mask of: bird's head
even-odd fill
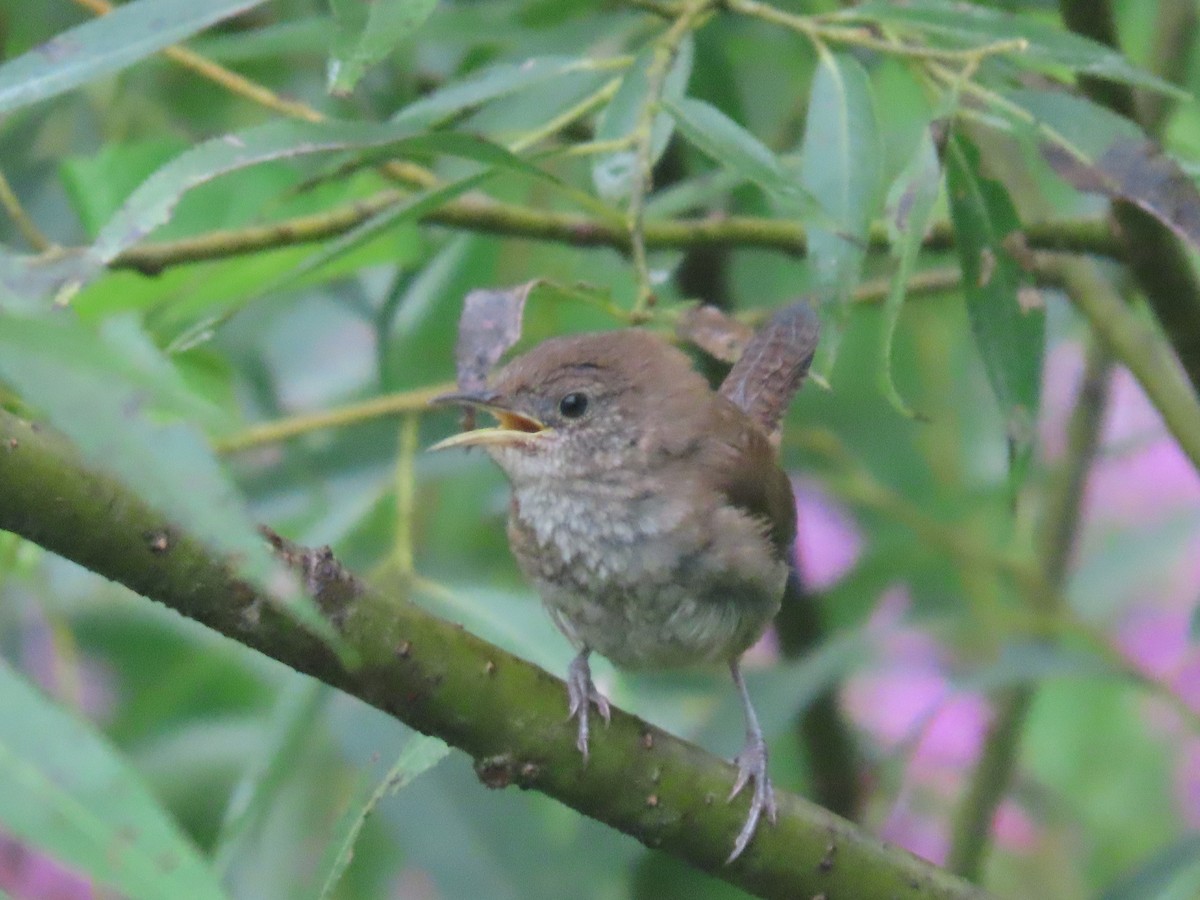
[[[466,406],[489,413],[498,421],[495,426],[469,430],[435,444],[431,449],[471,446],[484,447],[516,485],[544,479],[587,477],[626,466],[645,455],[660,432],[674,418],[687,417],[688,407],[701,394],[711,393],[706,381],[693,370],[686,355],[651,333],[634,329],[550,339],[515,359],[494,375],[486,390],[444,396],[439,402]]]

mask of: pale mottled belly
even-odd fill
[[[580,504],[577,509],[559,504],[560,515],[553,521],[542,519],[532,525],[515,504],[509,535],[526,576],[534,583],[555,623],[578,648],[588,647],[625,668],[680,666],[733,659],[757,639],[777,612],[786,577],[786,565],[766,552],[764,542],[748,531],[745,552],[716,555],[705,537],[720,528],[754,528],[753,524],[731,514],[728,522],[690,522],[669,507],[644,504],[641,509],[625,506],[598,521],[591,517],[596,504]]]

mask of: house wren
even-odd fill
[[[768,365],[759,373],[735,366],[724,393],[714,392],[680,351],[647,331],[628,330],[550,339],[507,364],[482,391],[449,396],[442,400],[486,411],[498,419],[498,427],[473,429],[443,441],[434,448],[483,446],[512,484],[507,536],[519,566],[538,591],[554,622],[578,650],[568,672],[569,711],[578,721],[577,745],[586,759],[591,705],[608,721],[610,705],[592,684],[587,658],[595,650],[622,668],[643,669],[722,661],[729,666],[746,716],[746,744],[735,760],[738,771],[729,799],[754,782],[749,814],[734,844],[730,862],[743,852],[764,812],[774,822],[775,802],[768,774],[766,744],[739,669],[739,658],[762,634],[779,608],[791,559],[796,514],[789,481],[779,466],[769,434],[807,367],[816,337],[816,318],[807,307],[789,307],[792,327],[799,321],[807,344],[790,365]],[[784,395],[764,404],[764,388],[777,391],[782,378]],[[754,414],[754,403],[771,409],[766,416]],[[764,351],[752,343],[746,355]]]

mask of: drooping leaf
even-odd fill
[[[183,194],[220,176],[266,162],[315,153],[388,147],[398,152],[452,155],[546,179],[552,177],[501,147],[471,135],[451,133],[414,134],[411,125],[337,122],[313,123],[278,121],[207,141],[181,154],[143,182],[104,226],[91,246],[84,253],[72,253],[48,263],[41,258],[11,257],[0,272],[12,291],[27,294],[36,290],[44,294],[76,289],[98,275],[108,263],[170,219]]]
[[[88,462],[114,475],[164,516],[164,541],[170,541],[170,528],[182,528],[219,553],[241,560],[241,575],[260,585],[270,584],[277,569],[246,513],[240,494],[194,423],[214,420],[215,411],[194,396],[177,372],[130,318],[112,318],[97,333],[79,323],[69,311],[55,317],[27,318],[0,315],[0,376],[32,407],[44,414],[55,427],[70,437]],[[312,605],[298,602],[287,606],[306,622],[327,632]]]
[[[385,796],[400,791],[418,776],[432,768],[449,753],[449,745],[437,738],[416,733],[406,744],[385,778],[365,795],[352,801],[335,827],[332,839],[327,843],[323,858],[318,868],[321,889],[316,895],[319,900],[327,900],[332,896],[353,855],[354,847],[367,818]]]
[[[532,168],[500,147],[472,136],[455,134],[415,134],[409,125],[341,122],[311,123],[276,121],[235,134],[207,141],[185,152],[146,180],[102,229],[89,253],[101,263],[106,263],[169,219],[183,193],[224,174],[266,162],[315,153],[387,147],[397,152],[444,153],[526,168]]]
[[[140,777],[98,733],[38,692],[6,664],[0,663],[0,790],[0,823],[5,831],[72,866],[123,895],[151,900],[186,897],[202,900],[222,900],[227,897],[201,855],[151,793]]]
[[[931,38],[936,45],[954,48],[975,48],[999,42],[1025,41],[1023,48],[1008,50],[1005,59],[1041,70],[1067,68],[1075,72],[1154,89],[1180,96],[1187,96],[1178,87],[1133,64],[1117,50],[1067,30],[1024,16],[979,4],[944,0],[907,0],[903,3],[875,1],[846,10],[842,15],[847,19],[869,21]]]
[[[329,0],[333,18],[333,45],[327,71],[327,89],[332,94],[342,96],[350,93],[369,67],[379,62],[402,40],[418,30],[438,5],[436,0]]]
[[[287,681],[281,693],[269,725],[270,743],[265,752],[248,761],[245,772],[232,791],[212,854],[214,868],[224,875],[234,858],[256,826],[266,817],[283,784],[291,773],[297,756],[311,735],[323,702],[331,690],[318,682],[297,676]]]
[[[1009,97],[1036,117],[1034,140],[1040,153],[1057,173],[1079,190],[1133,203],[1152,215],[1196,249],[1200,249],[1200,191],[1193,180],[1178,164],[1131,122],[1089,101],[1058,92],[1028,90],[1011,92]]]
[[[803,217],[811,217],[822,212],[818,201],[801,186],[773,152],[747,130],[720,111],[704,101],[685,97],[678,100],[665,102],[664,106],[672,114],[685,137],[704,153],[747,180],[757,185],[778,202],[788,214]]]
[[[882,156],[871,84],[863,67],[849,54],[822,54],[812,85],[801,151],[800,183],[812,194],[835,224],[811,223],[808,233],[808,254],[821,295],[843,309],[859,280],[866,251],[868,228],[877,208]],[[827,372],[836,353],[842,318],[839,314],[825,336],[822,371]]]
[[[1006,418],[1009,439],[1018,450],[1018,456],[1025,456],[1033,436],[1033,425],[1039,404],[1044,336],[1044,309],[1022,302],[1023,271],[1011,248],[1019,238],[1019,220],[1004,186],[980,173],[978,149],[963,134],[953,133],[946,146],[945,157],[951,214],[955,229],[967,308],[975,341],[993,391]]]
[[[65,31],[44,44],[0,66],[0,116],[26,105],[51,97],[129,66],[137,61],[219,22],[262,4],[265,0],[210,0],[201,4],[190,0],[133,0],[118,6],[110,13]]]
[[[892,375],[893,340],[908,282],[913,272],[925,234],[930,226],[943,175],[932,131],[925,129],[911,159],[892,185],[885,204],[885,218],[895,267],[884,307],[884,320],[880,354],[879,387],[897,410],[908,417],[914,414],[899,394]]]
[[[614,141],[630,136],[639,121],[646,103],[650,102],[648,70],[654,58],[654,48],[648,48],[639,54],[627,72],[617,92],[606,107],[598,123],[596,138],[600,141]],[[628,197],[636,180],[636,150],[629,148],[597,156],[592,168],[593,182],[599,195],[610,203]],[[664,79],[661,99],[664,103],[682,100],[691,72],[694,54],[694,44],[690,37],[682,42]],[[670,140],[675,120],[667,112],[659,112],[654,117],[651,128],[650,160],[651,166],[660,158]]]
[[[529,295],[542,281],[535,280],[509,288],[493,290],[479,289],[470,292],[463,301],[455,353],[456,361],[457,383],[460,389],[466,392],[477,392],[485,386],[491,369],[504,353],[520,339],[524,308]]]

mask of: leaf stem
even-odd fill
[[[24,239],[33,249],[40,253],[51,251],[54,245],[41,231],[25,210],[4,174],[0,170],[0,204]]]
[[[633,306],[634,315],[642,315],[652,302],[653,292],[647,261],[644,221],[646,197],[652,186],[653,167],[652,152],[654,124],[660,110],[661,98],[667,76],[683,41],[698,25],[698,20],[711,9],[712,0],[696,0],[685,5],[673,23],[655,42],[652,57],[646,72],[647,87],[646,96],[632,134],[635,156],[635,176],[627,213],[627,223],[632,261],[637,282],[637,293]]]

